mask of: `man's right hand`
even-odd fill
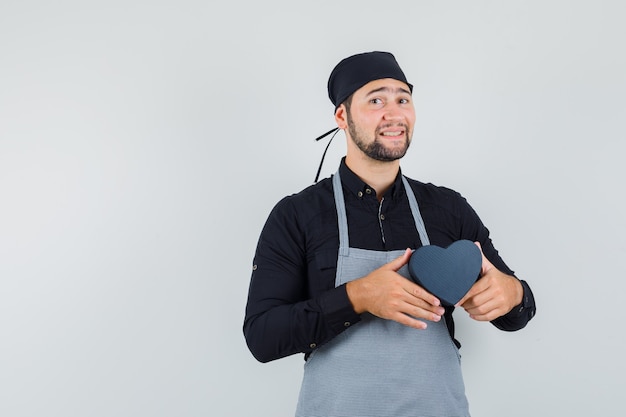
[[[403,255],[373,271],[364,277],[352,281],[346,284],[347,294],[357,314],[368,312],[378,317],[395,321],[404,325],[418,329],[425,329],[427,325],[422,319],[436,322],[440,320],[445,311],[438,299],[421,287],[397,273],[400,268],[408,263],[412,253],[408,248]]]

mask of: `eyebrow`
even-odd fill
[[[366,94],[366,97],[379,92],[386,92],[405,93],[411,95],[410,91],[404,88],[397,88],[393,89],[385,86],[372,90]]]

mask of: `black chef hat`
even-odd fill
[[[335,106],[335,110],[352,94],[357,90],[369,82],[380,79],[391,78],[406,83],[412,93],[413,87],[407,80],[402,70],[393,55],[388,52],[375,51],[357,54],[344,59],[338,63],[331,73],[328,83],[328,92],[330,100]]]

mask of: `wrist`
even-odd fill
[[[361,300],[361,293],[360,284],[357,280],[347,282],[346,287],[346,292],[349,300],[356,314],[361,314],[366,311]]]
[[[522,285],[519,279],[513,277],[515,281],[516,291],[516,296],[514,306],[520,305],[522,303],[524,296],[524,290]]]

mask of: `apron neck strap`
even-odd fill
[[[340,248],[340,254],[349,249],[349,239],[345,201],[339,171],[339,169],[332,178],[334,198],[337,210]],[[410,207],[422,246],[428,246],[430,242],[426,231],[424,222],[421,216],[416,198],[412,189],[406,177],[402,176],[403,183],[409,202]]]

